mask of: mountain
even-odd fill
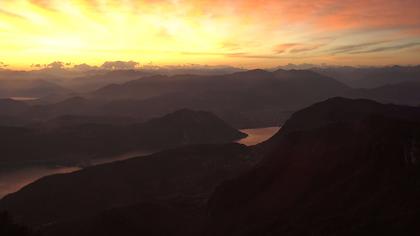
[[[406,82],[420,81],[420,66],[390,66],[386,67],[364,67],[360,68],[352,67],[336,67],[316,68],[310,69],[324,75],[329,76],[341,82],[346,84],[351,87],[358,88],[374,88],[383,86],[388,85]]]
[[[260,235],[401,235],[418,235],[420,231],[418,224],[420,204],[418,200],[420,196],[420,108],[404,106],[382,104],[364,99],[332,98],[295,112],[279,132],[268,141],[255,147],[247,147],[237,144],[198,145],[188,146],[128,160],[91,167],[74,173],[55,175],[43,178],[0,200],[0,209],[10,211],[21,222],[39,229],[46,235],[82,236],[93,235],[189,235],[231,235],[235,236]],[[163,120],[173,120],[170,115]],[[260,160],[262,152],[266,156]]]
[[[39,233],[35,232],[28,228],[24,226],[18,224],[14,222],[11,216],[6,212],[0,212],[0,235],[15,236],[39,236]]]
[[[251,70],[231,74],[207,76],[187,75],[165,76],[158,76],[148,77],[118,85],[110,85],[96,91],[90,95],[90,99],[111,101],[106,105],[106,111],[116,114],[134,115],[136,109],[144,114],[153,114],[160,115],[168,112],[168,109],[180,109],[186,107],[191,109],[211,111],[237,128],[269,126],[275,126],[288,117],[291,112],[327,98],[345,93],[350,88],[330,78],[310,71],[280,71],[270,72],[262,70]]]
[[[62,80],[61,84],[66,87],[79,92],[89,92],[100,88],[109,84],[116,83],[123,83],[132,80],[147,76],[151,76],[153,74],[147,71],[139,70],[114,70],[110,71],[106,70],[96,70],[86,74],[82,76],[71,78],[64,80]]]
[[[175,76],[171,77],[162,75],[156,75],[134,80],[121,84],[111,84],[97,90],[93,92],[92,96],[93,98],[109,100],[124,99],[132,99],[141,100],[154,97],[164,95],[162,94],[172,93],[183,89],[185,89],[181,87],[187,85],[183,85],[185,77],[183,76]]]
[[[226,180],[238,175],[252,167],[256,161],[251,157],[251,153],[248,147],[238,144],[212,144],[191,146],[165,151],[148,156],[135,158],[117,162],[90,167],[80,171],[67,174],[62,174],[45,177],[25,187],[16,193],[7,196],[0,201],[0,208],[9,210],[19,221],[33,226],[53,235],[90,235],[89,231],[97,232],[101,230],[111,229],[115,232],[147,233],[150,229],[155,230],[150,235],[159,235],[158,233],[175,227],[174,223],[183,223],[177,228],[179,235],[183,235],[193,227],[203,217],[206,201],[217,185]],[[128,228],[114,229],[121,224],[125,224]],[[82,227],[74,227],[77,225],[85,225]],[[115,222],[110,224],[105,222]],[[128,219],[133,221],[124,221]]]
[[[369,71],[368,68],[335,68],[325,69],[319,73],[309,70],[284,70],[280,69],[272,72],[258,69],[222,75],[179,75],[169,76],[163,75],[147,76],[121,84],[111,84],[86,95],[84,102],[70,106],[66,103],[76,98],[70,98],[62,102],[38,106],[22,115],[26,117],[33,117],[37,119],[50,119],[62,115],[113,117],[131,117],[138,120],[145,120],[184,108],[210,111],[238,128],[277,126],[283,123],[292,113],[309,105],[336,96],[352,98],[366,98],[385,103],[392,103],[404,105],[417,105],[419,100],[419,82],[414,79],[405,81],[404,77],[389,84],[373,88],[350,88],[340,82],[320,73],[327,71],[338,71],[346,75],[352,75],[352,70]],[[390,68],[375,68],[380,71],[397,70],[397,66]],[[400,67],[401,71],[415,71],[415,67],[411,68]],[[407,72],[407,78],[411,74]]]
[[[10,99],[6,98],[8,99],[0,99],[0,116],[10,116],[17,115],[28,110],[30,106],[23,102]]]
[[[104,117],[135,120],[140,121],[145,121],[157,116],[161,116],[185,108],[210,111],[237,128],[245,128],[275,126],[281,125],[289,118],[292,113],[309,105],[332,97],[339,96],[351,98],[364,98],[386,103],[391,103],[405,105],[417,105],[420,100],[418,93],[420,84],[414,80],[390,84],[373,88],[351,88],[332,78],[310,70],[284,70],[268,71],[257,69],[220,75],[193,75],[189,74],[168,76],[164,75],[147,76],[147,72],[137,71],[112,71],[105,74],[95,73],[91,80],[100,80],[99,76],[105,76],[102,82],[130,80],[128,82],[107,85],[90,93],[70,97],[66,94],[59,102],[52,102],[61,96],[51,99],[49,103],[42,102],[25,102],[31,106],[20,112],[15,112],[15,117],[30,123],[48,120],[63,116],[94,117]],[[363,70],[360,68],[334,68],[340,71]],[[4,120],[6,125],[12,123],[10,117]],[[405,71],[410,69],[403,67],[399,69]],[[133,81],[128,78],[137,78],[142,77]],[[397,70],[396,66],[388,69]]]
[[[94,92],[92,96],[98,99],[131,99],[142,100],[148,98],[159,97],[163,95],[171,94],[199,92],[205,94],[209,90],[215,92],[235,92],[240,91],[247,92],[256,86],[267,89],[267,86],[285,87],[284,90],[288,88],[299,91],[299,89],[309,90],[307,83],[311,85],[316,85],[311,90],[323,89],[324,91],[331,90],[343,90],[348,87],[330,78],[311,71],[301,70],[278,70],[273,72],[257,69],[240,72],[236,72],[231,74],[207,76],[201,75],[185,75],[163,76],[156,76],[146,77],[128,82],[123,84],[117,84],[109,85]]]
[[[202,235],[202,228],[206,221],[204,212],[205,208],[196,203],[196,199],[190,199],[186,197],[166,202],[160,201],[149,201],[127,206],[108,209],[89,217],[85,217],[80,219],[60,222],[41,229],[44,236],[53,236],[57,235],[68,236],[114,235],[117,236],[121,235],[128,236],[145,235],[156,236],[160,235],[171,236],[191,236]]]
[[[420,176],[419,164],[420,152],[420,108],[386,105],[366,100],[352,100],[340,98],[333,98],[295,113],[280,131],[269,142],[261,145],[270,144],[272,150],[256,168],[240,177],[222,184],[211,198],[208,208],[211,220],[207,229],[210,235],[396,235],[402,232],[406,235],[419,235],[420,228],[416,222],[419,218]]]
[[[363,97],[385,103],[394,103],[404,105],[417,105],[420,100],[420,79],[417,81],[410,81],[392,84],[387,85],[363,91],[357,91],[355,96]],[[362,95],[357,95],[360,93]]]
[[[14,162],[20,162],[24,160],[42,160],[62,163],[68,161],[73,162],[88,161],[94,158],[103,158],[134,151],[147,151],[158,150],[191,144],[212,143],[227,143],[244,137],[246,135],[233,128],[211,113],[184,109],[147,122],[119,125],[102,122],[96,123],[89,123],[90,120],[63,123],[61,124],[55,120],[49,122],[27,127],[0,127],[0,150],[2,154],[1,161]],[[76,103],[83,102],[77,99]]]
[[[70,93],[70,90],[66,89],[54,83],[40,79],[0,79],[0,98],[17,97],[30,97],[37,98],[45,96],[50,96],[56,94]]]

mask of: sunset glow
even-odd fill
[[[185,0],[118,0],[5,0],[0,2],[0,61],[12,68],[28,68],[33,64],[43,64],[58,60],[78,64],[82,63],[97,64],[107,60],[133,60],[141,63],[168,64],[196,63],[201,64],[221,64],[250,67],[272,66],[288,63],[321,63],[355,65],[400,64],[420,64],[420,0],[304,0],[300,1],[292,0],[234,0],[230,1],[218,0],[189,1]]]

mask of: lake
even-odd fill
[[[51,166],[39,164],[40,165],[29,165],[13,168],[4,169],[0,169],[0,199],[6,195],[17,191],[23,187],[45,176],[56,174],[69,173],[80,170],[83,168],[77,167]],[[111,158],[97,159],[90,161],[88,165],[95,165],[118,161],[140,156],[148,155],[154,153],[147,151],[141,151],[137,152],[131,152],[123,155],[119,155]]]
[[[32,101],[37,100],[40,98],[34,97],[10,97],[8,98],[16,101]]]
[[[6,195],[17,191],[24,186],[44,176],[55,174],[63,173],[67,173],[79,170],[81,169],[77,167],[58,167],[36,166],[29,166],[27,167],[14,168],[6,170],[0,170],[0,199]]]
[[[48,166],[44,165],[31,165],[33,166],[28,166],[3,170],[0,169],[0,199],[6,195],[17,191],[26,185],[31,183],[45,176],[54,174],[67,173],[73,172],[82,169],[78,167]],[[247,137],[236,142],[249,146],[257,144],[267,140],[275,134],[281,127],[265,127],[267,128],[245,129],[240,130],[240,131],[249,135]],[[142,156],[154,153],[141,151],[139,152],[134,152],[109,158],[92,160],[88,165],[95,165]]]
[[[248,137],[242,139],[237,141],[237,143],[243,144],[249,146],[255,145],[265,141],[272,137],[272,136],[280,130],[280,127],[267,127],[265,128],[245,129],[239,130],[242,132],[248,134]]]

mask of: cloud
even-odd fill
[[[410,48],[420,46],[420,42],[417,42],[413,43],[409,43],[397,45],[383,47],[379,47],[367,50],[361,51],[352,52],[351,54],[363,54],[372,53],[389,51],[393,51]]]
[[[113,70],[120,70],[135,69],[139,67],[140,63],[133,61],[106,61],[100,66],[102,69]]]
[[[334,54],[346,53],[350,53],[355,51],[359,51],[370,47],[372,46],[376,46],[390,41],[385,41],[366,42],[367,43],[352,44],[340,46],[333,48],[330,50],[329,51]]]
[[[18,14],[8,11],[1,9],[0,10],[0,15],[6,15],[6,16],[15,18],[24,19],[26,20],[26,18]]]
[[[40,69],[48,71],[60,71],[65,70],[78,71],[80,72],[85,71],[102,69],[107,70],[120,70],[135,69],[139,68],[139,64],[138,62],[130,61],[108,61],[104,62],[101,66],[90,65],[86,63],[78,64],[73,64],[69,62],[55,61],[54,62],[47,64],[32,64],[31,67],[33,68]],[[1,64],[0,62],[0,66],[1,68]]]
[[[221,56],[235,58],[243,58],[262,59],[273,59],[284,58],[283,56],[268,54],[255,54],[244,52],[234,52],[230,53],[218,52],[182,52],[180,53],[184,55],[203,56]]]
[[[3,63],[5,62],[1,62],[0,60],[0,69],[4,69],[8,67],[10,65]]]
[[[68,68],[72,63],[69,62],[55,61],[48,64],[43,64],[37,63],[31,64],[31,66],[29,67],[34,68],[41,69],[49,71],[60,71]]]
[[[47,10],[54,11],[55,11],[54,6],[54,2],[50,0],[29,0],[30,3],[37,6]]]
[[[47,65],[37,64],[31,64],[30,68],[31,67],[36,68],[42,68],[46,66]]]
[[[243,58],[260,59],[277,59],[282,58],[281,56],[268,54],[264,55],[253,54],[243,53],[233,53],[227,56],[230,56],[228,57]]]
[[[240,47],[242,47],[240,43],[226,41],[226,42],[221,43],[221,48],[229,50],[238,50],[242,48]]]
[[[92,66],[85,63],[81,63],[83,64],[77,64],[72,67],[73,70],[80,71],[85,71],[98,69],[98,67],[96,66]]]
[[[46,65],[46,68],[53,69],[63,69],[66,65],[66,63],[60,61],[57,61],[53,62],[49,64]]]
[[[286,52],[290,49],[297,46],[301,46],[303,44],[297,43],[287,43],[285,44],[280,44],[275,46],[274,51],[274,52],[278,54],[282,54]]]
[[[315,50],[325,45],[326,44],[313,44],[295,43],[285,43],[287,44],[282,44],[275,46],[274,51],[274,52],[278,54],[282,54],[287,52],[292,53],[301,53],[310,51]]]
[[[228,57],[237,58],[259,59],[294,59],[313,58],[318,56],[311,55],[307,55],[303,56],[304,55],[294,56],[279,55],[271,54],[261,54],[243,53],[232,53],[227,55]]]
[[[234,65],[255,63],[264,66],[271,65],[275,62],[268,59],[305,56],[318,57],[316,62],[328,62],[338,58],[339,54],[350,55],[367,53],[371,50],[393,50],[405,42],[411,42],[420,36],[420,0],[241,0],[202,0],[198,1],[186,0],[131,0],[125,1],[109,0],[105,1],[93,0],[62,1],[56,0],[2,0],[0,6],[0,29],[2,33],[0,40],[0,49],[9,61],[29,64],[33,62],[42,63],[49,62],[50,58],[78,63],[120,59],[137,61],[140,54],[142,60],[168,64],[192,62],[192,56],[197,55],[198,60],[210,63],[225,63]],[[111,61],[100,67],[104,69],[134,69],[138,64]],[[405,51],[392,58],[396,62],[414,60],[411,52]],[[382,45],[382,40],[392,39],[395,41]],[[25,17],[29,20],[23,23],[19,18]],[[236,57],[250,58],[247,60],[236,60]],[[64,65],[65,69],[71,69],[73,65]],[[376,60],[371,60],[372,64],[381,63]],[[353,55],[356,64],[359,58]],[[21,52],[27,52],[23,58]],[[54,68],[63,68],[61,64]]]
[[[289,51],[292,53],[300,53],[312,51],[320,48],[325,45],[323,44],[316,44],[312,45],[306,45],[298,47],[293,48]]]

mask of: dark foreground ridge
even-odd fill
[[[34,183],[0,201],[0,209],[9,210],[21,221],[43,231],[45,235],[209,235],[215,236],[224,235],[244,236],[259,235],[401,235],[418,235],[420,231],[418,223],[420,216],[420,172],[419,168],[420,150],[420,108],[381,104],[367,100],[356,100],[333,98],[297,112],[273,138],[257,147],[251,148],[236,144],[193,146],[163,152],[151,156],[98,166],[70,174],[50,176]],[[262,150],[268,154],[257,165],[256,153]]]
[[[310,107],[294,114],[281,131],[269,141],[273,150],[257,168],[233,181],[223,184],[212,197],[209,206],[211,224],[208,229],[212,235],[397,235],[403,232],[407,235],[419,235],[420,228],[417,223],[419,218],[420,176],[419,164],[420,154],[420,109],[416,108],[381,104],[366,100],[354,100],[334,98]]]
[[[158,225],[172,224],[171,221],[179,222],[182,218],[190,218],[189,213],[199,214],[202,218],[207,199],[217,185],[252,167],[255,163],[254,159],[250,158],[251,153],[248,147],[238,144],[215,144],[191,146],[162,152],[150,156],[142,157],[91,167],[75,173],[49,176],[41,179],[25,187],[16,193],[6,196],[0,203],[0,208],[9,210],[19,220],[36,228],[43,228],[47,231],[57,232],[60,228],[67,229],[54,235],[63,235],[67,233],[76,231],[74,235],[89,232],[76,232],[85,228],[95,227],[91,230],[101,230],[90,224],[104,216],[113,219],[114,213],[129,212],[125,217],[129,218],[133,216],[131,220],[120,219],[124,222],[140,229],[153,226],[141,221],[142,218],[155,219],[149,217],[150,209],[156,209],[155,230],[162,230]],[[120,225],[115,221],[116,225],[106,224],[102,227],[116,227]],[[171,220],[168,214],[180,216]],[[73,227],[73,224],[82,224],[86,227]],[[183,222],[186,226],[189,222]],[[191,217],[198,220],[198,217]]]

